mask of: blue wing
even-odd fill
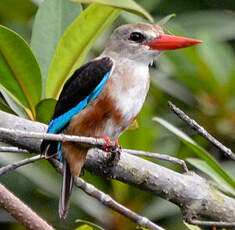
[[[98,59],[87,64],[76,70],[72,76],[65,84],[61,93],[58,101],[56,105],[54,114],[48,128],[47,133],[58,133],[63,132],[66,127],[69,123],[73,116],[77,114],[86,107],[88,103],[94,100],[100,93],[103,89],[110,75],[113,65],[113,61],[108,57],[103,57],[105,58]],[[49,154],[58,151],[58,142],[52,141],[43,140],[41,147],[41,151],[44,152],[48,145],[50,145],[47,151]]]
[[[47,133],[56,133],[60,131],[65,127],[67,126],[73,116],[77,114],[86,107],[88,103],[94,100],[100,93],[104,87],[107,81],[109,76],[110,76],[110,72],[107,72],[101,81],[96,87],[85,99],[80,102],[74,107],[70,109],[70,110],[56,118],[52,119],[49,125],[49,127],[47,131]]]

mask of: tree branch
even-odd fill
[[[0,206],[1,206],[5,209],[20,223],[24,225],[27,229],[38,230],[53,230],[53,227],[48,224],[40,217],[19,199],[8,190],[1,184],[0,185]]]
[[[112,198],[96,188],[92,185],[87,183],[79,177],[77,177],[74,181],[76,186],[83,190],[85,193],[89,195],[98,200],[106,206],[118,212],[124,216],[130,219],[139,225],[150,229],[157,230],[164,230],[164,229],[155,224],[145,217],[143,217],[139,215],[112,199]],[[45,155],[38,155],[33,157],[25,159],[15,163],[7,165],[7,166],[0,168],[0,176],[17,168],[36,161],[41,159],[45,159]],[[62,174],[62,164],[57,160],[53,158],[49,160],[57,171],[61,174]],[[11,151],[16,152],[21,151],[21,153],[28,153],[28,151],[27,150],[23,150],[16,147],[5,147],[1,148],[0,146],[0,151],[2,150],[7,152]]]
[[[170,108],[179,118],[185,122],[194,130],[200,135],[204,137],[211,143],[220,150],[228,157],[233,160],[235,160],[235,154],[228,148],[221,143],[211,135],[201,126],[194,120],[192,119],[188,116],[181,110],[172,103],[170,102],[168,102],[168,104]]]
[[[186,221],[190,224],[201,226],[206,226],[221,227],[235,227],[235,222],[230,222],[232,223],[219,221],[215,222],[217,221],[203,221],[191,219],[189,219]]]
[[[155,224],[145,217],[143,217],[137,214],[114,200],[108,195],[99,190],[92,185],[86,182],[81,178],[79,177],[75,177],[74,181],[75,185],[81,189],[87,194],[91,196],[99,201],[106,206],[114,210],[133,221],[139,225],[154,230],[164,230],[164,229]],[[52,159],[49,160],[55,168],[61,175],[62,173],[62,166],[60,162],[52,158]]]
[[[180,174],[171,170],[155,164],[144,159],[136,157],[122,151],[119,162],[113,167],[108,167],[107,163],[109,154],[97,149],[91,149],[88,153],[85,168],[95,174],[108,178],[113,178],[149,191],[175,203],[180,207],[186,219],[197,216],[225,222],[235,222],[235,200],[232,198],[225,195],[218,191],[204,179],[194,173],[190,172],[184,174]],[[46,126],[40,123],[29,121],[0,111],[0,127],[17,129],[38,132],[46,131]],[[0,136],[1,141],[14,144],[30,151],[36,152],[40,152],[40,141],[30,138],[15,137],[8,134],[1,133]]]
[[[17,147],[2,146],[0,146],[0,152],[4,152],[17,153],[28,153],[30,152],[24,149],[21,149]]]
[[[3,134],[15,139],[20,138],[29,138],[42,139],[58,141],[67,141],[80,143],[84,143],[91,147],[96,147],[100,148],[107,143],[104,141],[106,140],[90,137],[77,136],[61,134],[59,135],[57,134],[47,133],[27,132],[19,130],[6,128],[0,128],[0,135]],[[113,143],[113,146],[115,146],[115,143]]]
[[[123,151],[132,155],[140,156],[144,156],[161,160],[167,161],[173,163],[175,163],[181,166],[184,171],[184,172],[188,172],[189,171],[187,167],[185,162],[183,160],[170,156],[162,154],[157,153],[153,153],[141,151],[127,149],[123,149]]]
[[[4,175],[6,173],[16,169],[17,168],[23,166],[27,164],[32,163],[36,161],[41,159],[45,159],[44,155],[38,155],[36,156],[22,160],[18,162],[10,164],[4,167],[0,168],[0,176]]]
[[[27,133],[27,132],[12,130],[13,129],[0,128],[0,137],[2,133],[6,134],[8,134],[12,132],[17,137],[25,137],[25,136],[29,137],[32,135],[31,137],[34,138],[41,139],[41,138],[49,140],[56,140],[60,139],[60,141],[66,141],[72,137],[72,140],[76,141],[77,135],[74,139],[75,136],[60,134],[47,135],[35,133],[33,132]],[[185,162],[183,160],[170,156],[162,154],[149,152],[127,149],[123,149],[123,151],[132,155],[139,156],[143,156],[147,157],[166,161],[177,164],[181,166],[184,172],[188,172],[189,171],[187,167]],[[17,147],[8,147],[3,146],[5,147],[0,147],[0,152],[22,153],[28,154],[30,153],[29,151],[25,149],[21,149]],[[79,142],[86,144],[87,144],[86,138],[84,136],[84,140],[81,142],[79,136]]]

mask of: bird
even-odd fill
[[[106,144],[103,146],[103,150],[109,151],[113,141],[118,148],[118,138],[130,125],[135,120],[143,105],[150,87],[150,80],[149,67],[151,63],[165,51],[183,48],[199,44],[201,40],[165,34],[161,26],[157,24],[141,23],[121,25],[115,30],[107,41],[104,50],[101,55],[76,70],[64,85],[54,110],[54,113],[48,127],[47,133],[61,133],[72,135],[103,138]],[[79,176],[85,161],[87,153],[90,147],[80,144],[72,142],[59,142],[48,140],[43,140],[41,146],[41,151],[49,156],[58,152],[59,157],[63,164],[62,184],[58,210],[60,218],[65,219],[68,213],[74,177]]]

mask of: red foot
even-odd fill
[[[98,137],[95,138],[97,138],[104,139],[106,143],[102,148],[104,151],[109,152],[111,151],[112,146],[112,142],[108,136],[102,136]],[[115,141],[115,145],[116,147],[116,143]]]
[[[115,140],[115,147],[119,147],[119,143],[118,140],[119,139]]]

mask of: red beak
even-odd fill
[[[147,45],[151,48],[149,49],[158,50],[171,50],[183,48],[196,45],[202,42],[201,40],[176,36],[163,34],[159,36],[161,37],[147,43],[145,44]]]

